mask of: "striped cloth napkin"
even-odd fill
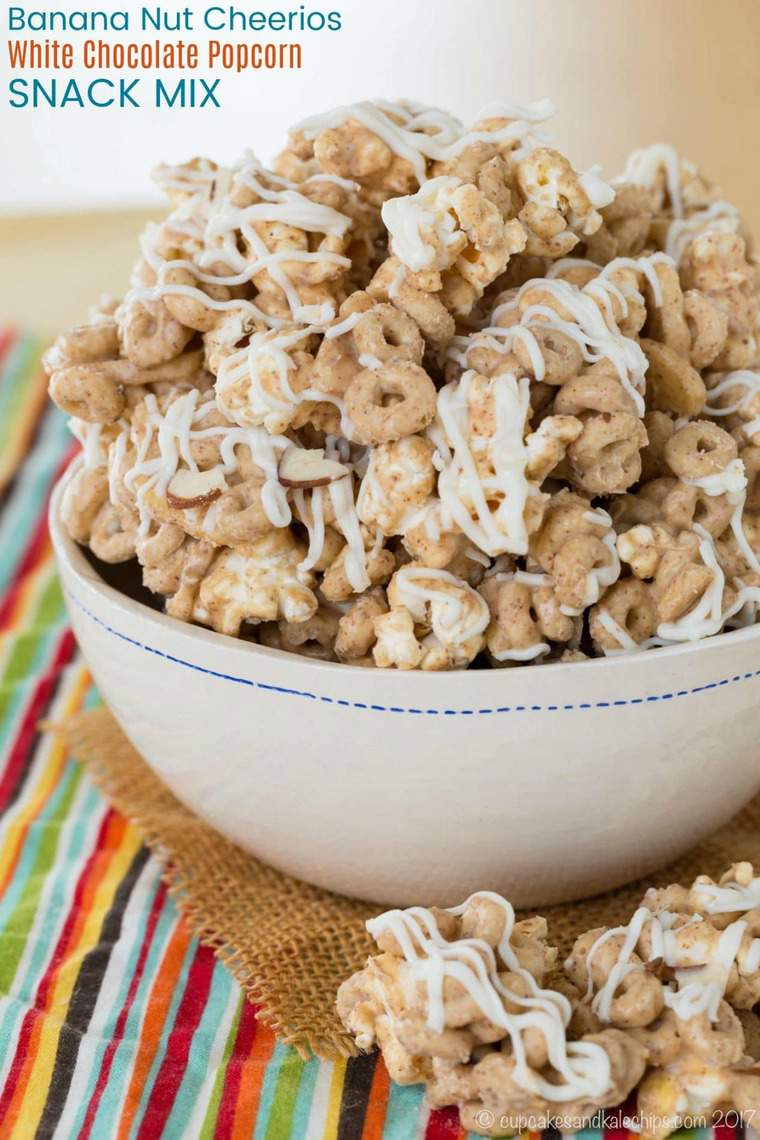
[[[53,484],[75,451],[63,416],[47,403],[39,362],[42,344],[36,337],[0,332],[0,1139],[57,1138],[61,1140],[124,1140],[128,1137],[235,1140],[455,1140],[464,1136],[455,1110],[428,1110],[418,1089],[393,1087],[375,1055],[333,1063],[302,1060],[294,1049],[279,1046],[213,953],[190,936],[136,830],[107,804],[75,761],[66,756],[60,743],[36,730],[40,718],[57,719],[99,700],[68,627],[45,523],[46,503]],[[733,1130],[723,1128],[720,1140],[733,1139]]]

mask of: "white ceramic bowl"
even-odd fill
[[[536,906],[599,892],[656,869],[729,819],[760,787],[756,707],[760,685],[760,626],[718,636],[699,644],[586,663],[438,674],[383,671],[318,662],[245,643],[167,618],[105,584],[61,527],[61,484],[51,503],[51,530],[73,628],[99,688],[129,739],[181,800],[230,838],[276,867],[323,887],[387,904],[453,904],[477,889],[497,889],[520,905]]]

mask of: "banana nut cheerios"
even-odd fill
[[[760,363],[758,274],[741,218],[695,167],[664,144],[633,152],[621,176],[608,185],[597,170],[577,171],[542,133],[550,103],[504,109],[467,127],[444,111],[408,102],[376,101],[341,107],[298,123],[270,170],[250,154],[228,169],[203,158],[155,170],[170,207],[164,221],[146,228],[125,298],[93,308],[86,324],[61,335],[46,355],[52,400],[68,414],[85,456],[63,504],[69,533],[104,562],[138,561],[146,585],[176,618],[298,654],[363,666],[440,670],[586,659],[699,639],[755,621],[760,603]]]

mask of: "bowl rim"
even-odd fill
[[[51,493],[48,511],[48,526],[57,561],[66,566],[75,579],[116,607],[128,621],[135,618],[175,635],[236,654],[243,653],[263,660],[289,662],[295,667],[317,670],[323,675],[346,676],[348,672],[356,676],[423,677],[442,686],[462,685],[464,677],[483,679],[483,675],[498,675],[504,684],[514,675],[524,678],[529,674],[554,679],[571,669],[576,676],[580,667],[587,676],[593,668],[619,671],[653,657],[658,663],[718,650],[728,645],[739,645],[760,638],[760,623],[693,641],[660,648],[591,659],[580,662],[549,662],[538,667],[527,664],[517,664],[506,670],[452,670],[436,672],[382,670],[316,659],[246,641],[171,617],[140,602],[105,582],[86,558],[82,547],[68,533],[60,516],[61,505],[66,486],[83,467],[84,459],[81,453],[75,456],[58,479]],[[82,602],[72,599],[82,608]]]

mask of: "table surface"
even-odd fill
[[[454,1140],[463,1136],[455,1110],[428,1110],[419,1089],[393,1086],[375,1055],[336,1063],[304,1062],[293,1049],[279,1045],[212,952],[191,937],[137,831],[107,804],[81,767],[54,737],[39,732],[39,720],[61,718],[99,700],[68,625],[45,524],[45,507],[53,483],[74,450],[63,416],[47,404],[39,366],[40,338],[0,332],[0,1136],[4,1138],[145,1138],[271,1140]]]
[[[136,256],[138,234],[152,215],[144,211],[130,211],[26,217],[0,217],[0,249],[2,253],[3,274],[0,280],[0,324],[33,328],[49,336],[83,321],[89,307],[104,293],[121,296]]]

